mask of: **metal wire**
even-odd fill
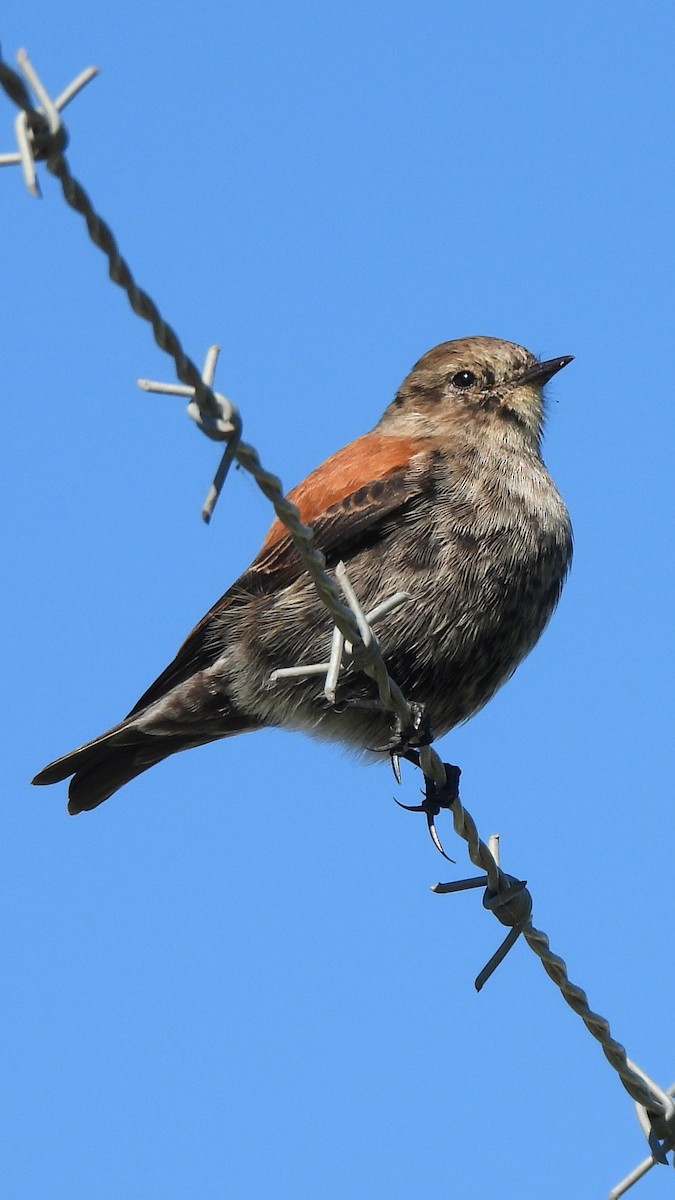
[[[41,103],[35,106],[23,80],[0,56],[0,85],[20,110],[16,125],[19,151],[0,156],[0,165],[21,162],[29,188],[39,196],[33,159],[44,159],[48,170],[59,181],[66,203],[84,218],[91,241],[107,256],[110,279],[123,289],[134,312],[150,324],[156,344],[171,357],[185,393],[194,398],[200,426],[208,435],[229,444],[209,497],[215,503],[230,458],[234,458],[251,474],[293,540],[305,568],[342,638],[342,645],[335,641],[330,664],[319,664],[311,670],[329,670],[328,688],[335,681],[346,640],[358,667],[376,681],[382,708],[397,715],[404,729],[414,729],[416,713],[387,671],[381,648],[369,624],[380,612],[364,614],[344,572],[337,583],[327,572],[324,555],[315,547],[312,528],[301,521],[298,509],[285,497],[280,479],[264,467],[255,448],[241,439],[241,420],[234,406],[211,388],[216,355],[208,359],[202,374],[150,296],[138,286],[109,226],[96,211],[86,191],[72,175],[64,155],[66,136],[59,113],[96,71],[92,68],[82,73],[52,102],[23,51],[17,60]],[[457,769],[444,763],[430,745],[417,750],[418,765],[424,774],[429,802],[451,810],[455,832],[466,842],[470,860],[486,874],[479,878],[434,886],[439,893],[485,886],[484,904],[511,932],[477,979],[476,986],[480,988],[521,933],[570,1007],[579,1015],[635,1102],[652,1154],[610,1194],[618,1198],[657,1162],[667,1162],[666,1154],[675,1146],[675,1085],[665,1092],[628,1058],[624,1047],[612,1037],[608,1021],[590,1008],[585,991],[570,981],[564,961],[551,951],[547,936],[531,923],[532,900],[524,883],[501,871],[496,839],[488,846],[479,836],[475,822],[456,794]],[[403,602],[395,596],[383,606]]]

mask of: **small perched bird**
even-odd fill
[[[364,612],[401,590],[413,599],[377,625],[387,668],[408,699],[423,708],[437,737],[476,713],[508,678],[538,640],[557,603],[571,559],[572,537],[568,512],[541,459],[543,385],[572,359],[568,356],[542,362],[518,344],[478,335],[437,345],[416,363],[374,429],[335,453],[289,493],[303,520],[312,524],[329,569],[342,559]],[[327,660],[333,626],[284,527],[275,520],[254,562],[191,632],[175,658],[119,725],[45,767],[32,782],[49,785],[70,776],[69,812],[93,809],[127,782],[171,754],[219,739],[269,726],[299,730],[365,750],[389,742],[391,716],[377,707],[375,683],[352,664],[340,676],[336,704],[328,704],[320,676],[271,680],[274,670]]]

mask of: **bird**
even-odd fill
[[[400,591],[411,599],[381,620],[377,631],[388,670],[409,700],[427,715],[432,737],[439,737],[477,713],[504,684],[538,640],[556,606],[572,558],[572,530],[567,510],[541,456],[545,385],[573,356],[542,360],[516,343],[484,335],[441,342],[417,360],[373,429],[334,453],[287,495],[310,525],[330,572],[342,561],[364,612]],[[168,756],[219,739],[272,726],[299,731],[380,757],[393,745],[391,716],[378,704],[376,684],[352,662],[340,674],[334,702],[327,700],[320,677],[273,678],[278,669],[326,660],[334,627],[285,528],[276,518],[252,564],[193,629],[172,661],[118,725],[46,766],[32,780],[40,786],[70,778],[68,810],[72,814],[94,809],[128,782]]]

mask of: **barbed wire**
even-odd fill
[[[180,385],[138,381],[145,389],[190,397],[187,412],[209,438],[227,443],[201,514],[208,523],[232,462],[236,461],[251,475],[291,537],[305,569],[335,626],[330,663],[290,665],[276,675],[326,674],[325,694],[330,700],[345,655],[377,683],[380,705],[397,719],[406,758],[422,771],[426,785],[422,804],[405,807],[424,812],[438,849],[443,853],[433,822],[441,809],[450,809],[455,831],[466,843],[470,860],[486,873],[478,877],[435,885],[432,890],[441,895],[484,886],[483,905],[511,930],[474,982],[479,991],[521,934],[569,1006],[580,1016],[636,1104],[639,1121],[649,1143],[650,1155],[608,1194],[616,1200],[657,1163],[668,1164],[667,1154],[675,1148],[675,1083],[665,1091],[628,1058],[624,1047],[612,1037],[608,1021],[591,1009],[585,991],[570,981],[565,962],[551,950],[547,935],[531,924],[532,899],[525,883],[500,868],[498,838],[483,843],[473,819],[459,799],[459,768],[443,762],[431,745],[422,716],[389,675],[380,645],[371,628],[375,620],[410,598],[398,592],[369,613],[364,613],[342,563],[336,569],[337,582],[327,573],[325,558],[315,545],[312,527],[301,522],[299,510],[284,494],[280,479],[262,465],[256,448],[242,440],[242,419],[233,403],[212,388],[219,347],[211,347],[201,373],[150,296],[137,284],[109,226],[95,209],[86,191],[71,173],[65,157],[68,136],[59,113],[97,72],[88,67],[52,101],[24,50],[17,54],[17,63],[39,102],[36,107],[21,76],[4,61],[0,50],[0,85],[19,110],[15,123],[18,151],[0,155],[0,165],[20,164],[30,193],[40,196],[34,163],[44,161],[49,172],[59,181],[66,203],[84,218],[91,241],[106,255],[110,279],[124,290],[134,312],[150,324],[157,346],[172,358]],[[400,783],[399,755],[393,755],[394,772]]]

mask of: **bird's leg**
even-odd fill
[[[338,701],[332,703],[331,708],[338,713],[342,713],[348,708],[352,708],[364,711],[382,711],[382,702],[378,699],[357,698],[348,698]]]

